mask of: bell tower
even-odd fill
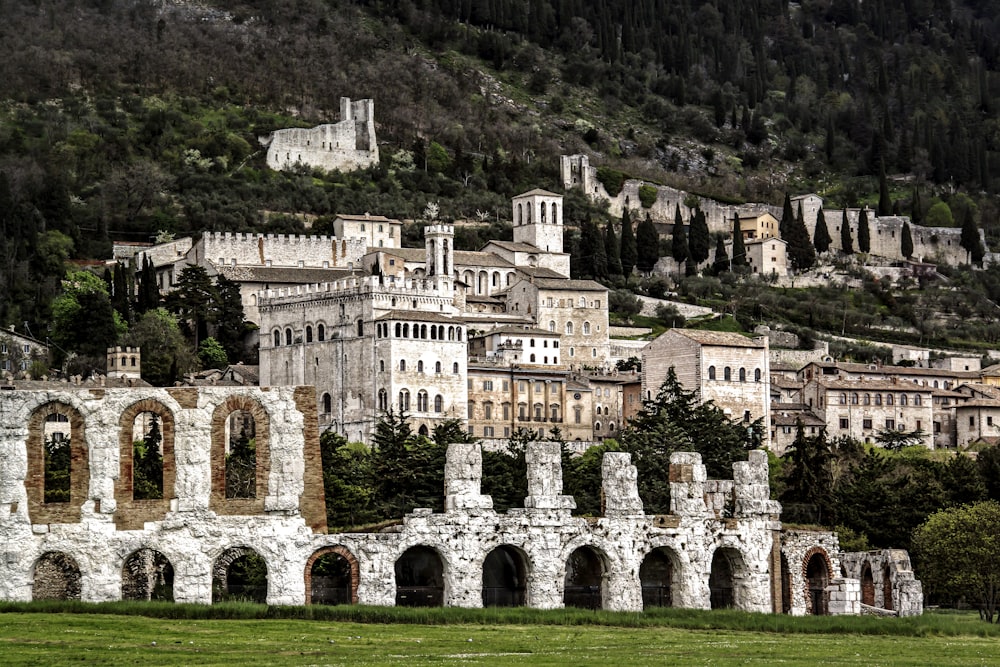
[[[563,196],[540,189],[535,189],[512,198],[513,238],[515,242],[528,243],[545,252],[556,253],[563,253]]]

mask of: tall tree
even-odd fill
[[[689,255],[689,251],[687,238],[680,209],[678,204],[676,208],[672,237],[671,254],[674,260],[681,264],[687,261]]]
[[[734,215],[733,228],[733,232],[732,257],[731,266],[737,268],[744,267],[747,263],[745,246],[738,213]]]
[[[209,336],[208,327],[213,318],[213,309],[218,297],[212,281],[204,267],[193,265],[186,267],[181,271],[174,291],[170,293],[166,299],[168,309],[178,317],[178,321],[188,328],[196,350],[201,341]]]
[[[868,216],[866,207],[862,207],[859,214],[858,231],[858,248],[860,253],[869,253],[871,249],[870,240],[870,230]]]
[[[724,238],[720,235],[717,240],[713,265],[713,269],[716,275],[731,269],[728,255],[726,249]]]
[[[815,264],[816,255],[805,224],[802,209],[800,204],[797,215],[788,226],[787,231],[788,250],[792,266],[795,270],[802,271],[809,269]]]
[[[622,275],[622,265],[620,257],[620,252],[619,241],[614,229],[613,222],[609,220],[606,226],[604,235],[606,260],[608,268],[608,274],[611,276],[618,276]]]
[[[909,259],[912,257],[914,249],[912,236],[909,222],[904,222],[901,237],[901,252],[904,258]]]
[[[794,223],[795,217],[789,194],[787,191],[784,198],[782,214],[781,220],[779,222],[779,233],[781,238],[787,241],[791,225]]]
[[[708,259],[711,248],[711,238],[705,214],[700,208],[696,208],[690,225],[688,241],[690,256],[695,262],[700,264]]]
[[[885,169],[884,159],[880,159],[879,182],[880,193],[877,211],[877,216],[888,216],[892,214],[892,201],[889,191]]]
[[[629,211],[626,208],[622,213],[622,224],[620,248],[620,255],[622,271],[626,278],[631,275],[637,261],[637,245]]]
[[[843,211],[840,232],[842,252],[849,255],[854,253],[853,241],[846,206]]]
[[[973,214],[969,207],[962,207],[958,207],[959,213],[963,218],[961,228],[960,246],[968,251],[971,264],[981,265],[985,252]]]
[[[914,185],[911,209],[911,218],[914,224],[919,225],[923,225],[924,215],[923,205],[920,198],[919,189]]]
[[[782,513],[783,521],[822,524],[828,519],[827,512],[832,502],[832,493],[834,484],[833,471],[833,454],[827,441],[825,429],[815,436],[806,436],[801,421],[796,422],[796,436],[789,451],[782,457],[786,464],[784,471],[784,479],[785,489],[780,498],[783,506]]]
[[[813,240],[815,248],[818,253],[823,253],[829,250],[832,240],[829,233],[822,207],[820,207],[817,213],[817,217]]]
[[[587,225],[585,233],[593,237],[593,255],[592,257],[594,276],[599,279],[606,279],[608,276],[608,259],[606,251],[605,239],[595,221],[590,221]]]
[[[144,313],[128,333],[125,340],[128,345],[141,348],[142,358],[141,377],[155,386],[170,386],[187,372],[195,367],[197,358],[192,348],[181,332],[175,317],[163,308],[155,308]]]
[[[637,266],[640,271],[647,274],[653,270],[659,257],[659,236],[655,226],[648,212],[643,221],[639,224],[636,235],[637,255]]]

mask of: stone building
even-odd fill
[[[267,148],[266,162],[269,168],[277,170],[288,170],[300,166],[324,169],[330,171],[347,171],[379,164],[379,151],[376,139],[374,117],[374,101],[370,99],[354,101],[343,96],[340,100],[341,120],[337,123],[320,125],[309,129],[301,128],[280,129],[260,139],[261,145]]]
[[[398,220],[379,215],[373,215],[366,213],[362,215],[356,215],[338,214],[334,219],[333,224],[335,237],[343,239],[362,239],[366,244],[367,248],[397,248],[401,247],[402,222]]]
[[[12,324],[7,330],[0,330],[0,377],[15,377],[31,372],[32,365],[37,362],[47,368],[49,361],[49,347],[44,343],[28,335],[16,333]]]
[[[751,273],[763,276],[775,276],[780,277],[788,275],[787,243],[779,238],[770,237],[751,240],[745,242],[746,263]]]
[[[0,561],[0,600],[56,599],[99,601],[161,597],[179,602],[208,603],[229,590],[232,565],[252,555],[264,562],[263,598],[269,604],[340,602],[379,605],[408,604],[476,607],[502,604],[554,609],[566,605],[637,611],[650,606],[704,608],[734,607],[755,612],[858,613],[861,581],[842,577],[839,563],[863,560],[841,554],[833,534],[782,533],[777,502],[769,501],[767,456],[759,450],[734,466],[732,480],[708,480],[698,454],[674,453],[670,461],[671,509],[666,515],[647,515],[638,496],[636,470],[625,453],[609,452],[604,456],[602,517],[572,517],[573,498],[563,495],[559,444],[530,442],[527,453],[527,494],[523,507],[501,514],[481,492],[482,460],[478,444],[450,445],[445,470],[445,512],[418,509],[383,532],[326,534],[317,423],[311,388],[175,388],[123,389],[67,388],[0,392],[0,535],[7,551]],[[157,499],[138,499],[132,460],[134,423],[150,413],[162,424],[162,492]],[[65,416],[70,426],[70,488],[64,499],[51,500],[40,425],[52,414]],[[242,496],[230,492],[227,456],[235,424],[252,425],[256,443],[251,487]],[[898,615],[920,613],[920,587],[893,558],[887,600]],[[315,572],[321,562],[343,567],[332,580]],[[799,568],[807,575],[808,590],[797,592]]]
[[[731,419],[749,423],[762,418],[765,427],[763,437],[766,444],[769,439],[770,409],[770,379],[767,337],[750,338],[736,333],[673,328],[666,331],[643,349],[643,395],[647,398],[654,398],[672,366],[675,370],[678,380],[685,389],[694,391],[701,401],[711,401]]]
[[[768,212],[760,212],[743,214],[739,216],[740,231],[743,237],[744,241],[750,241],[773,238],[779,238],[779,221],[775,216]]]

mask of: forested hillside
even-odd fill
[[[637,0],[420,0],[405,2],[326,0],[34,0],[0,0],[0,314],[0,324],[28,322],[44,331],[66,258],[107,258],[111,239],[148,240],[161,231],[179,234],[207,229],[296,231],[307,214],[319,230],[336,211],[418,218],[428,202],[440,203],[440,217],[498,221],[508,216],[508,196],[532,187],[558,188],[556,156],[579,151],[627,173],[729,199],[779,203],[786,192],[818,191],[832,206],[880,201],[908,214],[915,191],[926,209],[933,200],[967,195],[975,201],[979,224],[992,236],[998,215],[995,197],[1000,171],[1000,105],[993,101],[1000,86],[1000,9],[994,1],[926,1]],[[382,165],[350,176],[267,171],[257,138],[278,127],[336,121],[341,96],[374,98]],[[573,225],[601,214],[576,197],[566,208]]]

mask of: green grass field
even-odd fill
[[[0,665],[226,665],[232,667],[260,665],[424,665],[454,664],[597,665],[608,666],[668,664],[709,665],[995,665],[1000,655],[996,629],[970,616],[911,619],[845,619],[838,625],[828,623],[836,619],[799,619],[734,613],[702,612],[658,615],[653,626],[637,627],[597,624],[614,621],[615,615],[594,617],[595,624],[546,624],[563,620],[573,623],[574,616],[535,612],[540,623],[518,623],[502,613],[494,617],[500,622],[447,622],[447,614],[421,618],[402,611],[403,622],[389,623],[288,619],[174,618],[96,613],[28,613],[8,610],[0,614]],[[620,615],[625,626],[637,615]],[[856,633],[850,631],[850,621],[857,621]],[[779,632],[766,630],[769,620]],[[715,629],[690,629],[698,624]],[[739,627],[758,627],[764,630],[743,630]],[[880,629],[894,634],[876,634]]]

